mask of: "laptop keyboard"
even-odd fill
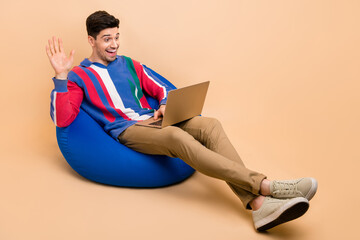
[[[161,126],[162,124],[162,119],[157,121],[156,121],[149,124],[150,125]]]

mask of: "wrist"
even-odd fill
[[[60,73],[55,75],[55,79],[62,80],[67,80],[67,73]]]

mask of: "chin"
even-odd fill
[[[106,60],[110,61],[114,61],[116,59],[117,55],[113,56],[115,57],[110,57]]]

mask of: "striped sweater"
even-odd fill
[[[158,100],[160,104],[166,104],[167,93],[171,88],[162,82],[143,65],[136,61],[124,56],[117,56],[116,60],[110,63],[106,66],[96,62],[92,62],[87,59],[83,60],[80,65],[73,68],[68,75],[68,80],[60,80],[53,78],[55,87],[51,94],[51,116],[56,126],[61,127],[66,127],[75,119],[79,111],[80,107],[102,126],[105,131],[115,139],[127,128],[138,121],[145,120],[153,116],[154,111],[148,103],[144,95],[144,92]]]

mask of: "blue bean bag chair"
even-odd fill
[[[142,154],[131,149],[123,145],[115,140],[105,132],[98,123],[94,120],[84,111],[80,108],[80,112],[72,124],[64,128],[56,128],[57,141],[60,149],[64,157],[68,163],[77,173],[86,178],[93,181],[105,184],[124,187],[140,187],[144,188],[153,187],[161,187],[177,183],[182,181],[189,177],[194,173],[194,169],[185,163],[180,159],[166,156]],[[153,98],[146,96],[151,107],[158,109],[158,102]],[[171,83],[151,69],[147,68],[157,77],[165,83],[175,88]]]

